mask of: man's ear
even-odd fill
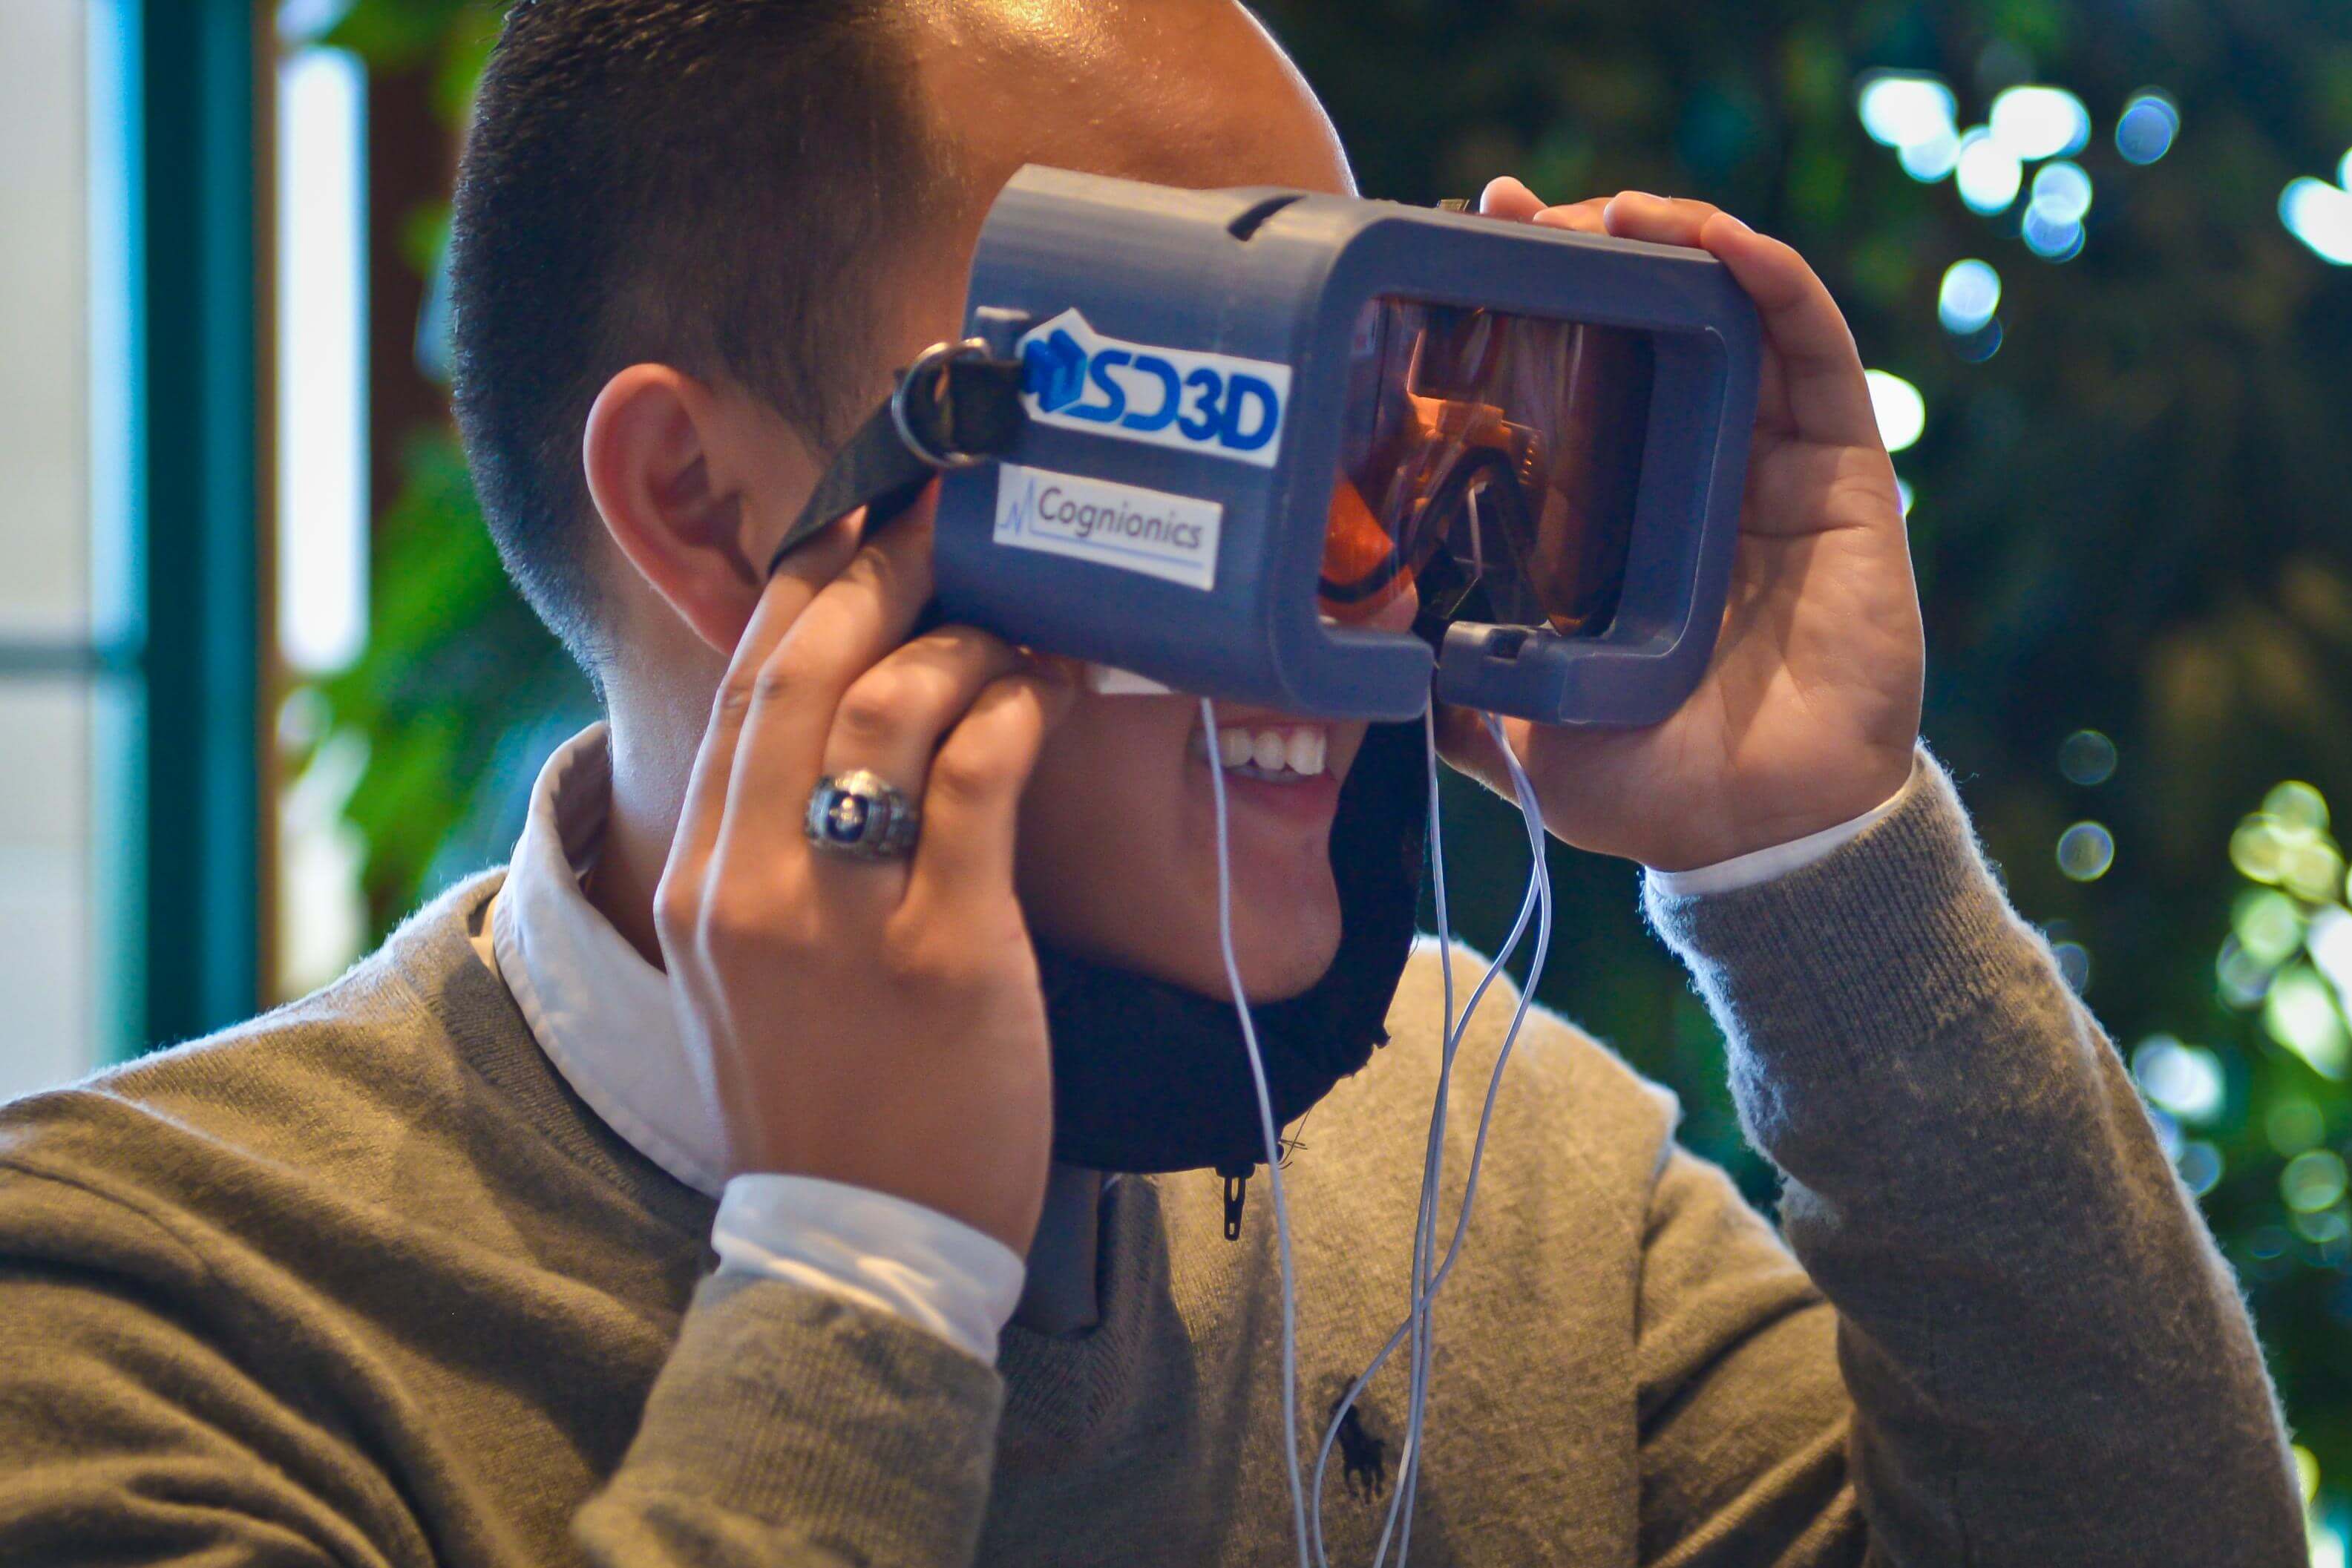
[[[591,410],[584,428],[583,459],[589,494],[608,534],[633,569],[704,642],[723,657],[732,652],[758,601],[762,578],[747,555],[747,517],[760,499],[747,493],[755,476],[741,461],[743,415],[707,384],[672,367],[643,362],[619,371],[604,385]]]

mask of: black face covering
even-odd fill
[[[1255,1092],[1232,998],[1212,997],[1040,946],[1052,1046],[1055,1157],[1067,1164],[1108,1171],[1150,1173],[1208,1167],[1244,1172],[1265,1157]],[[1424,862],[1428,804],[1423,728],[1418,722],[1371,727],[1342,788],[1329,846],[1343,921],[1336,958],[1319,983],[1295,998],[1252,1008],[1276,1127],[1286,1126],[1364,1064],[1387,1037],[1383,1021],[1411,950]]]

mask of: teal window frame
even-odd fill
[[[100,1057],[119,1059],[212,1031],[251,1015],[262,1001],[262,592],[258,235],[261,154],[256,68],[269,12],[255,0],[93,0],[89,7],[94,614],[89,646],[49,653],[96,675],[97,883],[105,912],[96,976]]]

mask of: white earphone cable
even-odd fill
[[[1540,808],[1530,781],[1510,746],[1498,717],[1484,715],[1486,727],[1507,768],[1528,835],[1532,860],[1531,884],[1539,900],[1538,929],[1529,970],[1496,1056],[1474,1143],[1461,1208],[1443,1263],[1430,1280],[1422,1310],[1424,1364],[1429,1356],[1430,1319],[1434,1299],[1454,1268],[1469,1222],[1494,1113],[1508,1059],[1538,988],[1548,956],[1552,926],[1552,899],[1545,856],[1545,832]],[[1424,1368],[1411,1416],[1410,1437],[1399,1482],[1403,1497],[1403,1531],[1400,1539],[1398,1568],[1404,1568],[1420,1472],[1421,1436],[1429,1376]]]
[[[1433,712],[1425,716],[1433,887],[1446,1023],[1412,1251],[1412,1300],[1409,1313],[1336,1407],[1319,1448],[1314,1473],[1312,1522],[1317,1563],[1329,1568],[1322,1526],[1322,1502],[1330,1453],[1345,1419],[1370,1383],[1409,1334],[1412,1340],[1406,1435],[1400,1457],[1398,1479],[1374,1558],[1375,1568],[1384,1563],[1391,1536],[1398,1542],[1400,1568],[1409,1549],[1411,1516],[1415,1500],[1433,1340],[1432,1307],[1460,1255],[1505,1068],[1544,968],[1551,932],[1551,904],[1539,804],[1496,719],[1487,715],[1487,727],[1506,760],[1529,837],[1532,862],[1529,883],[1515,924],[1456,1020],[1451,967],[1452,936],[1444,876],[1443,836],[1437,789],[1437,755]],[[1537,920],[1537,942],[1528,978],[1498,1051],[1482,1109],[1460,1212],[1443,1260],[1431,1269],[1453,1061],[1480,1003],[1523,939],[1531,916]]]
[[[1256,1096],[1265,1152],[1265,1166],[1275,1214],[1282,1289],[1282,1388],[1285,1456],[1300,1568],[1309,1568],[1307,1523],[1297,1442],[1296,1296],[1292,1254],[1277,1135],[1264,1065],[1237,962],[1233,932],[1229,827],[1225,781],[1217,753],[1217,728],[1213,701],[1203,696],[1201,706],[1214,806],[1218,860],[1218,908],[1222,956],[1239,1019]]]

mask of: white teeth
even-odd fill
[[[1297,779],[1318,776],[1325,771],[1328,761],[1328,734],[1322,727],[1301,727],[1277,730],[1219,727],[1215,749],[1220,763],[1226,770],[1239,770],[1252,777]],[[1195,733],[1195,754],[1205,756],[1207,749]]]

